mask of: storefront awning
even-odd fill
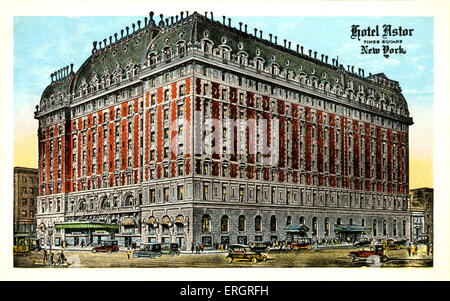
[[[301,233],[308,232],[309,230],[309,229],[306,225],[302,224],[292,224],[285,227],[285,231],[288,233]]]
[[[183,216],[179,215],[180,216],[177,216],[174,223],[178,223],[182,224],[184,223],[184,219]]]
[[[56,224],[54,226],[55,229],[96,229],[113,230],[117,229],[118,226],[113,224],[100,223],[90,222],[74,222],[70,223],[66,223]]]
[[[349,225],[335,225],[335,232],[338,233],[367,233],[371,232],[371,229],[357,226]]]
[[[147,220],[147,224],[150,225],[154,225],[156,222],[156,218],[152,216],[148,218],[150,219]]]
[[[161,221],[161,225],[165,225],[169,224],[170,220],[168,216],[164,216]]]
[[[121,224],[121,225],[126,226],[135,226],[136,224],[134,218],[127,218],[123,220]]]

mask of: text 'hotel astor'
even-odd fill
[[[379,238],[410,239],[408,127],[413,124],[398,82],[389,79],[382,73],[366,76],[363,69],[345,68],[336,60],[298,45],[291,50],[291,42],[269,35],[269,39],[263,39],[263,31],[247,30],[245,23],[232,27],[230,18],[214,19],[213,15],[183,12],[179,16],[156,20],[152,11],[149,17],[100,42],[94,42],[92,54],[75,73],[72,65],[51,74],[51,83],[44,91],[34,116],[39,122],[39,191],[37,211],[38,238],[42,244],[58,246],[65,240],[68,246],[94,244],[113,237],[122,246],[152,242],[178,242],[183,249],[191,249],[192,244],[204,244],[206,248],[227,244],[290,240],[286,229],[307,229],[308,237],[321,238],[340,236],[345,237],[364,235]]]

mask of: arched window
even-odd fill
[[[393,236],[397,236],[397,222],[395,219],[393,222]]]
[[[133,206],[134,200],[133,201],[133,197],[132,195],[128,195],[125,200],[124,205],[125,206]]]
[[[79,210],[86,210],[87,208],[86,202],[87,201],[84,200],[80,201],[79,206]]]
[[[365,227],[365,220],[366,219],[362,218],[361,223],[362,227]]]
[[[277,228],[276,230],[277,226],[276,221],[276,216],[274,215],[272,215],[270,221],[270,231],[272,232],[276,232]]]
[[[223,217],[222,215],[221,222],[221,230],[222,232],[226,232],[230,231],[228,229],[228,224],[229,220],[228,216],[224,215]]]
[[[292,220],[291,216],[287,216],[286,222],[286,226],[290,225],[291,224],[291,220]]]
[[[202,232],[210,232],[211,230],[211,219],[209,215],[204,215],[202,218]]]
[[[306,223],[305,217],[301,216],[299,219],[299,224],[303,225],[307,224]]]
[[[325,229],[325,236],[329,236],[330,232],[330,228],[329,219],[327,216],[324,221]]]
[[[383,236],[386,236],[387,234],[387,229],[386,220],[384,220],[383,223]]]
[[[377,220],[375,219],[374,218],[372,228],[373,236],[377,236]]]
[[[239,215],[238,226],[238,231],[245,231],[245,216],[241,215],[240,217]]]
[[[312,229],[313,227],[312,231],[313,230],[312,234],[313,236],[317,236],[318,234],[318,228],[317,217],[313,217],[312,222]]]
[[[349,225],[353,225],[353,218],[350,218],[349,221]]]
[[[337,218],[336,224],[339,225],[341,225],[341,218]]]
[[[261,215],[260,217],[259,215],[255,217],[255,231],[258,232],[262,231],[262,220]]]

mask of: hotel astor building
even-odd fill
[[[382,73],[365,75],[364,70],[342,65],[338,60],[283,40],[269,34],[266,40],[258,29],[247,30],[247,25],[240,23],[233,27],[230,18],[184,12],[174,17],[155,16],[152,11],[149,17],[93,45],[92,54],[76,72],[71,65],[51,74],[51,83],[44,91],[34,116],[39,122],[39,191],[36,214],[40,243],[49,246],[94,244],[107,239],[116,239],[123,248],[133,244],[178,242],[182,248],[190,250],[193,244],[204,244],[207,248],[225,244],[290,240],[286,228],[307,230],[307,236],[319,239],[338,236],[367,235],[376,238],[410,239],[410,222],[408,129],[413,123],[399,84]]]

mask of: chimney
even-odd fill
[[[317,59],[317,51],[314,51],[314,58]]]
[[[135,32],[135,23],[132,23],[133,33]]]
[[[146,16],[144,19],[144,27],[147,27],[147,23],[148,21]]]
[[[121,40],[124,36],[124,31],[125,30],[121,29]]]
[[[296,48],[297,54],[299,51],[299,43],[298,45],[297,43]]]
[[[130,35],[129,34],[129,28],[130,27],[126,26],[126,36]]]
[[[270,33],[269,36],[269,40],[271,44],[272,42],[272,34]]]
[[[286,41],[288,40],[284,39],[284,48],[286,48]]]
[[[312,50],[310,49],[307,51],[309,52],[309,56],[312,57]]]
[[[257,37],[257,28],[254,28],[254,36]]]
[[[182,10],[180,13],[180,21],[184,19],[183,18],[184,13]]]
[[[321,60],[323,63],[324,58],[324,54],[321,54]]]
[[[328,56],[326,54],[325,59],[325,63],[328,64]]]
[[[231,27],[231,18],[228,18],[228,26]]]
[[[242,31],[242,24],[244,23],[240,22],[239,23],[239,30]]]
[[[246,34],[247,32],[247,24],[244,25],[245,31]]]
[[[71,63],[70,66],[70,70],[71,68],[70,73],[73,73],[73,65],[75,64]]]
[[[275,44],[277,44],[277,36],[273,37],[275,38]]]
[[[263,32],[264,31],[260,30],[260,39],[262,39]]]
[[[155,21],[153,20],[154,12],[152,11],[150,11],[149,16],[150,17],[148,25],[155,25]]]
[[[215,20],[213,18],[213,12],[210,12],[211,20]]]
[[[304,47],[302,46],[300,47],[301,51],[301,54],[303,54],[303,51]]]
[[[289,41],[288,44],[288,49],[292,48],[291,47],[291,41]]]
[[[223,16],[223,25],[225,25],[226,21],[226,16]]]
[[[115,40],[116,43],[117,41],[117,33],[114,34]]]

